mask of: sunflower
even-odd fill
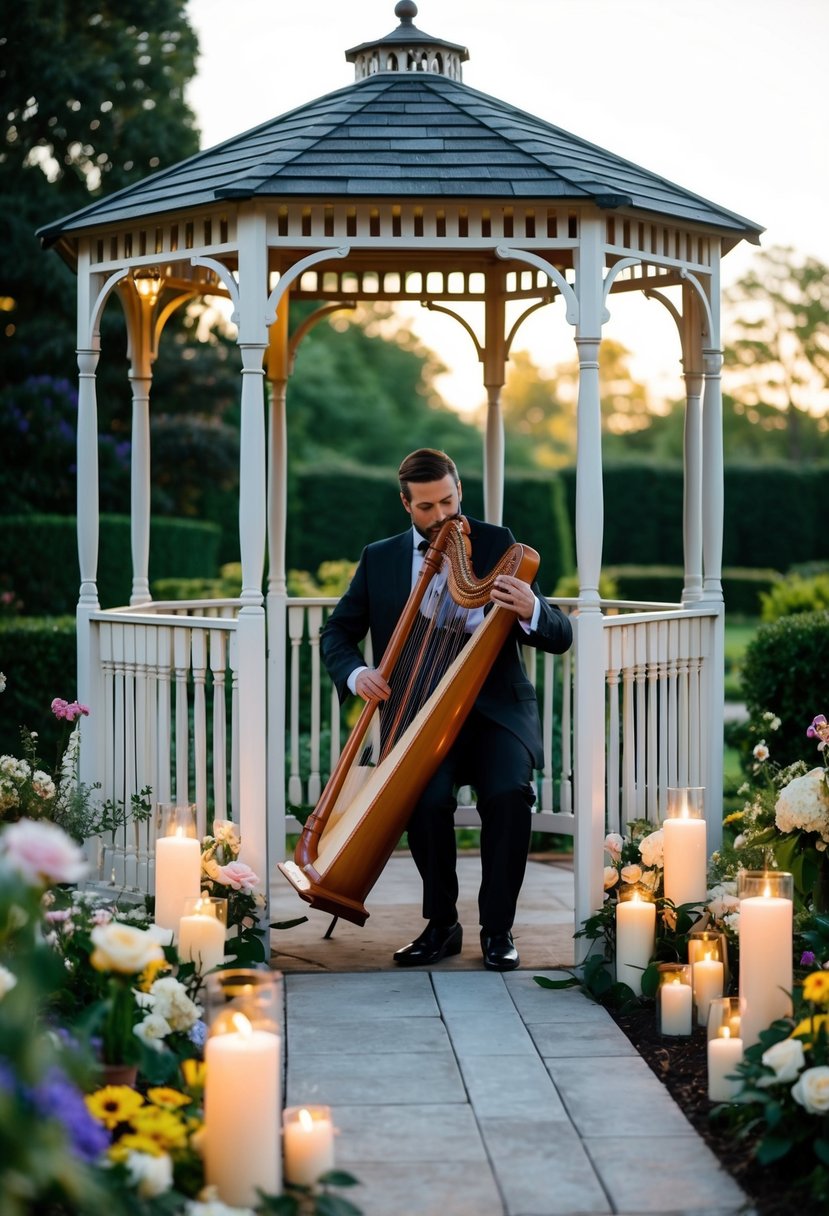
[[[808,1001],[820,1005],[829,1004],[829,971],[816,971],[807,975],[803,982],[803,996]]]
[[[821,1026],[829,1023],[829,1015],[823,1014],[803,1019],[796,1025],[790,1036],[791,1037],[812,1036],[817,1034]],[[804,1048],[809,1049],[812,1044],[804,1041]]]
[[[132,1151],[158,1157],[164,1155],[164,1149],[158,1142],[150,1136],[133,1133],[126,1133],[115,1143],[108,1150],[109,1159],[116,1162],[125,1162]]]
[[[85,1097],[87,1107],[94,1118],[103,1124],[107,1129],[112,1130],[120,1123],[129,1121],[145,1103],[143,1097],[129,1086],[106,1086]]]
[[[185,1147],[187,1142],[187,1129],[181,1118],[172,1112],[153,1106],[145,1106],[134,1114],[130,1121],[132,1128],[141,1135],[153,1139],[162,1149],[181,1148]]]
[[[147,1092],[147,1099],[156,1106],[173,1111],[188,1104],[192,1101],[189,1096],[169,1087],[152,1087]]]
[[[727,815],[723,820],[723,826],[728,826],[733,823],[741,821],[744,817],[744,811],[734,811]]]

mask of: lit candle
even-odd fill
[[[186,912],[179,920],[178,951],[181,960],[195,963],[197,971],[202,974],[212,970],[224,961],[225,945],[225,922],[217,915],[215,907],[209,898],[198,899],[185,901]]]
[[[710,1101],[734,1101],[742,1086],[742,1080],[729,1079],[743,1058],[743,1041],[739,1038],[732,1037],[728,1026],[723,1026],[720,1030],[719,1035],[710,1039],[707,1046],[708,1080],[708,1096]]]
[[[281,1159],[279,1140],[281,1103],[279,1037],[272,1032],[254,1029],[244,1015],[235,1012],[230,1019],[234,1030],[209,1036],[205,1046],[204,1164],[206,1184],[215,1186],[222,1201],[229,1206],[254,1207],[259,1203],[257,1188],[273,1196],[281,1192]]]
[[[663,872],[664,896],[675,905],[704,902],[707,894],[707,849],[706,824],[702,814],[702,789],[670,789],[667,815],[663,822]]]
[[[627,984],[637,996],[641,995],[642,973],[649,963],[654,950],[656,911],[655,904],[651,901],[642,899],[637,891],[632,898],[618,901],[616,912],[616,981]]]
[[[319,1177],[334,1168],[334,1131],[329,1108],[325,1106],[317,1107],[288,1108],[284,1115],[284,1164],[285,1180],[289,1183],[306,1186],[313,1186]]]
[[[791,995],[793,984],[793,932],[792,875],[779,872],[747,872],[739,876],[740,896],[740,978],[741,1036],[746,1048],[757,1043],[761,1032],[777,1019],[789,1016],[792,1012]]]
[[[724,967],[722,962],[713,958],[708,951],[703,958],[696,961],[692,968],[693,979],[694,999],[697,1006],[698,1020],[701,1025],[706,1025],[711,1001],[723,996]]]
[[[683,983],[678,977],[661,985],[659,990],[660,1006],[660,1030],[663,1035],[670,1036],[690,1035],[692,1031],[692,989],[690,985]]]
[[[201,847],[198,839],[185,835],[180,827],[175,834],[157,838],[155,853],[155,904],[154,919],[156,924],[177,932],[184,898],[199,895],[201,882]]]

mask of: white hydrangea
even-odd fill
[[[779,830],[789,832],[798,830],[817,833],[825,841],[829,841],[829,790],[823,768],[814,768],[804,775],[793,779],[781,791],[775,807],[775,823]]]
[[[162,1041],[173,1029],[164,1017],[155,1012],[150,1012],[144,1019],[133,1028],[135,1035],[147,1046],[161,1052],[163,1045]]]
[[[32,777],[32,783],[34,791],[41,799],[46,800],[54,798],[56,793],[56,788],[53,780],[47,773],[41,770],[36,770]]]
[[[198,1020],[203,1010],[189,998],[183,985],[172,976],[165,976],[155,981],[149,989],[149,996],[153,1013],[166,1020],[173,1031],[188,1031]]]
[[[160,1195],[172,1188],[173,1178],[173,1169],[171,1157],[166,1154],[154,1155],[131,1151],[126,1160],[126,1166],[132,1184],[141,1198],[151,1199]]]
[[[736,882],[726,881],[713,886],[709,891],[707,906],[712,916],[717,920],[722,919],[729,914],[739,910],[739,900],[736,890]]]

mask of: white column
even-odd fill
[[[151,600],[148,577],[150,534],[150,495],[151,491],[149,402],[151,377],[131,374],[132,408],[131,478],[131,513],[132,587],[130,601],[131,606]]]
[[[503,287],[504,269],[497,266],[488,273],[488,286],[485,310],[485,338],[483,355],[484,369],[484,382],[487,393],[487,408],[484,453],[484,517],[487,522],[498,525],[503,521],[505,446],[504,427],[500,399],[505,377],[505,307]]]
[[[577,414],[576,544],[579,579],[579,608],[576,626],[574,744],[576,786],[575,811],[575,909],[577,926],[603,904],[603,844],[605,832],[605,671],[603,625],[598,588],[603,544],[603,512],[601,414],[598,361],[603,311],[603,221],[583,218],[576,270],[576,291],[580,308],[576,337],[579,362],[579,384]]]
[[[100,351],[95,348],[77,350],[79,378],[77,441],[77,533],[80,580],[79,600],[76,612],[77,660],[77,695],[80,702],[98,710],[97,723],[80,727],[84,742],[79,759],[80,780],[91,786],[96,781],[97,751],[103,712],[98,691],[97,668],[93,661],[90,614],[98,610],[97,571],[99,536],[98,433],[96,389],[96,372]]]
[[[683,357],[686,397],[683,460],[684,467],[683,500],[684,581],[682,603],[696,602],[702,598],[702,506],[703,484],[701,396],[702,382],[702,364],[699,310],[695,292],[687,284],[684,291],[684,314]]]
[[[702,492],[704,600],[722,601],[721,567],[722,563],[724,501],[724,468],[722,422],[722,396],[721,383],[722,351],[708,348],[703,351],[704,380],[702,415],[703,467],[703,483]]]

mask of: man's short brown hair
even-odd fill
[[[409,454],[402,462],[398,471],[400,490],[407,501],[411,501],[410,483],[422,483],[438,481],[450,474],[457,487],[460,479],[455,464],[447,454],[439,449],[421,448]]]

